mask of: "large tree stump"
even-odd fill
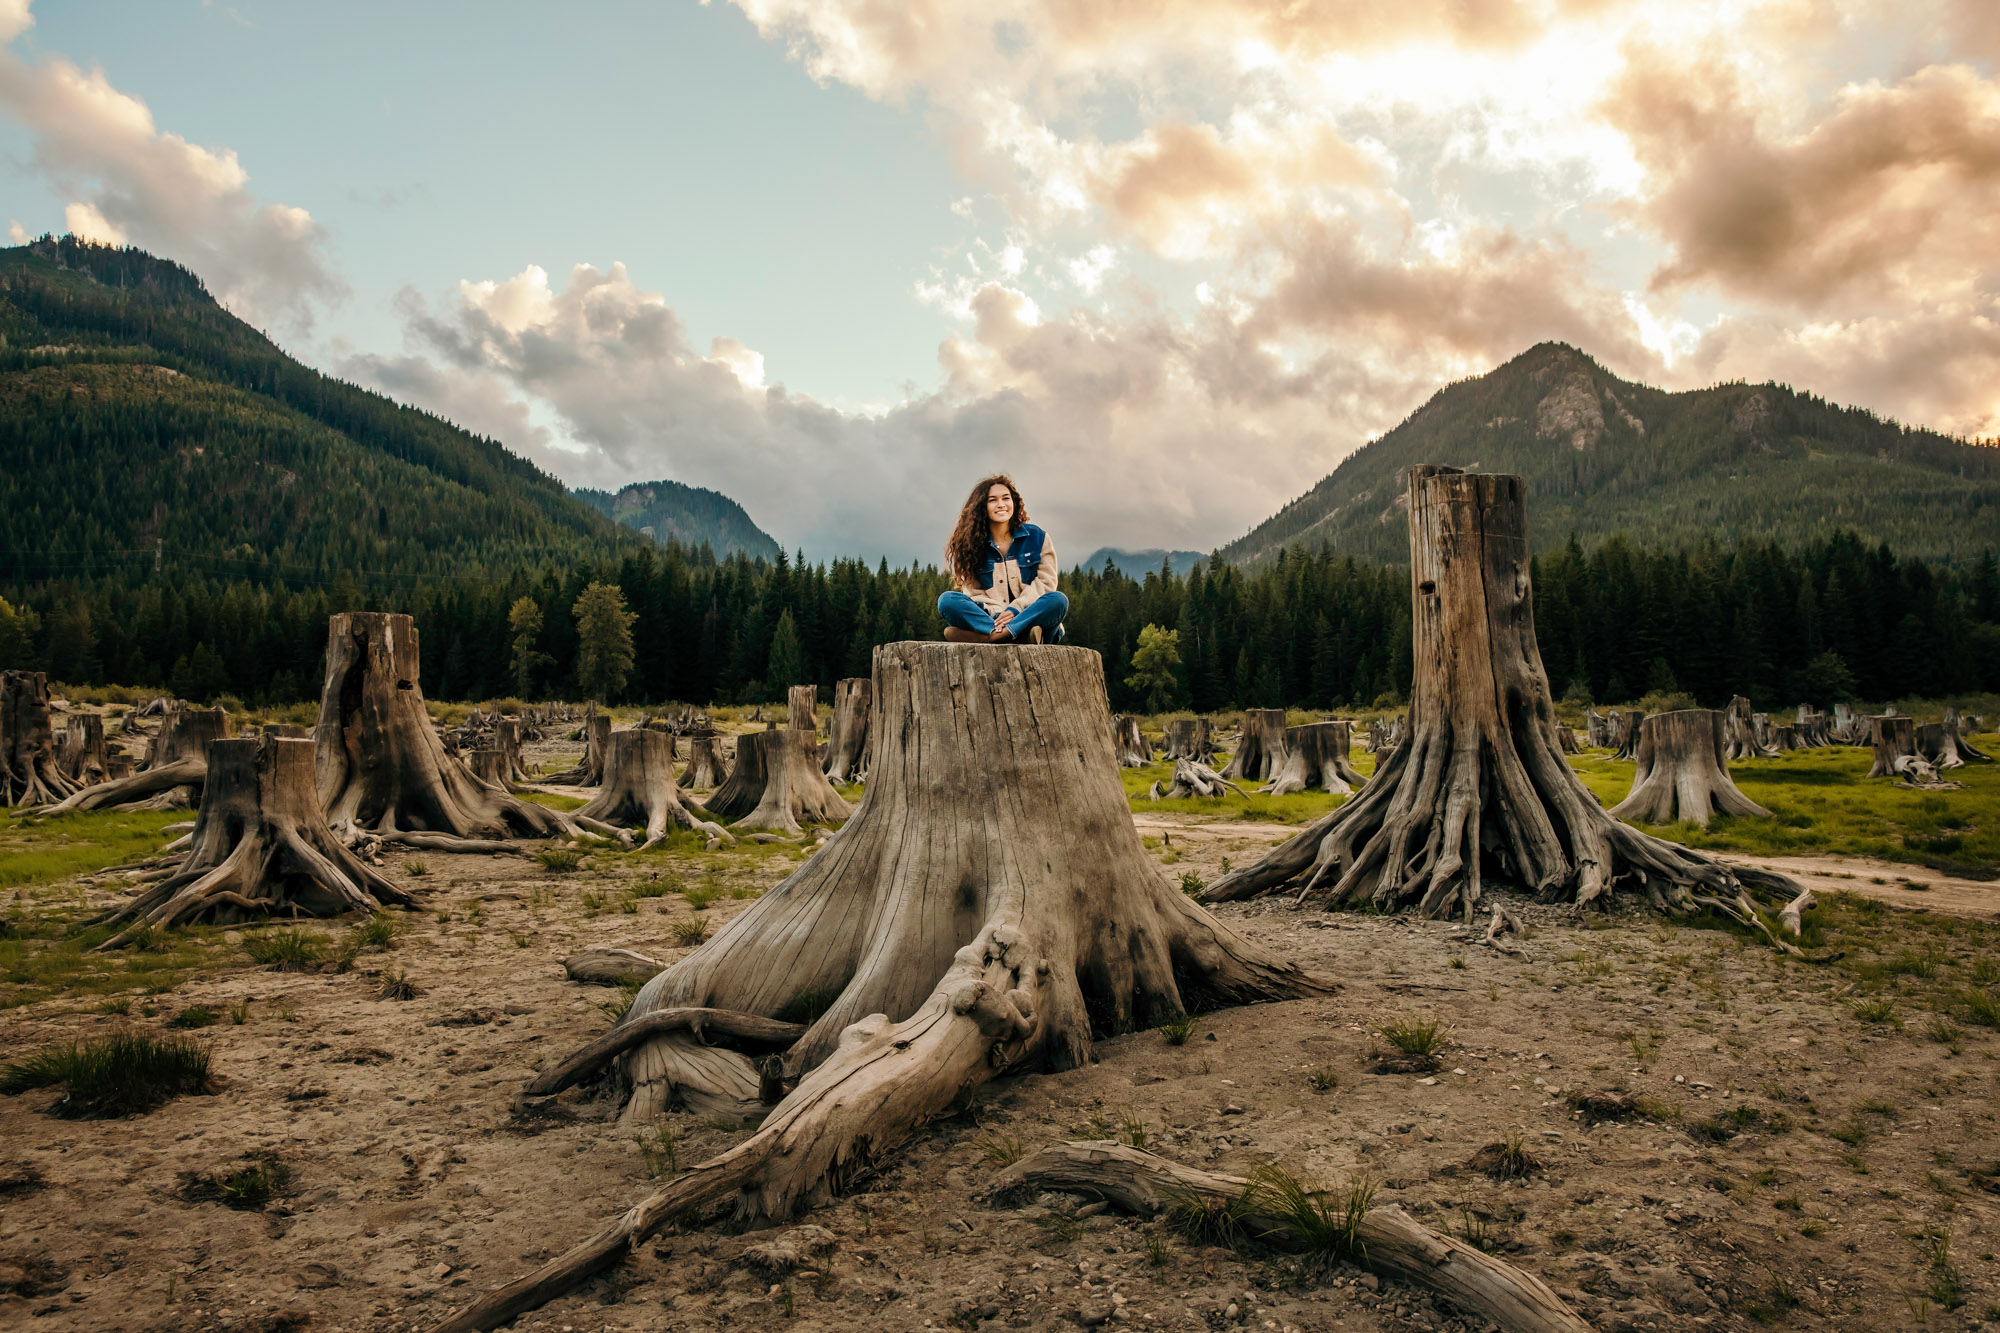
[[[831,782],[844,783],[856,780],[862,775],[867,759],[873,698],[872,683],[868,678],[844,678],[835,685],[833,712],[830,724],[824,771]]]
[[[511,791],[514,785],[509,778],[507,756],[503,750],[496,748],[483,748],[463,753],[460,757],[466,762],[473,774],[483,782],[501,791]]]
[[[805,995],[836,997],[781,1056],[782,1078],[799,1080],[749,1140],[682,1176],[561,1257],[447,1320],[440,1329],[490,1329],[614,1262],[680,1212],[732,1198],[744,1218],[780,1218],[862,1180],[920,1126],[980,1084],[1010,1071],[1071,1069],[1089,1060],[1093,1042],[1200,1008],[1321,993],[1333,983],[1301,972],[1227,928],[1168,885],[1146,855],[1132,823],[1104,719],[1108,712],[1100,658],[1088,650],[1060,646],[894,643],[875,649],[874,691],[879,717],[869,795],[854,820],[787,880],[763,896],[701,948],[648,983],[611,1035],[665,1012],[706,1009],[771,1020]],[[624,1058],[638,1081],[627,1117],[660,1110],[669,1090],[651,1077],[651,1038]]]
[[[503,756],[502,766],[508,786],[528,781],[530,777],[523,756],[523,727],[519,718],[502,716],[494,719],[491,748],[498,750]]]
[[[1121,767],[1142,767],[1152,763],[1152,747],[1145,737],[1137,717],[1129,715],[1115,715],[1112,719],[1115,750]]]
[[[1350,723],[1343,721],[1329,721],[1288,728],[1285,734],[1285,763],[1283,769],[1264,790],[1269,795],[1283,795],[1315,788],[1337,794],[1349,794],[1366,781],[1351,765],[1349,754],[1351,743]]]
[[[1914,739],[1914,721],[1906,717],[1886,715],[1873,718],[1872,737],[1873,763],[1866,777],[1919,777],[1923,781],[1935,781],[1935,768],[1916,754]]]
[[[705,805],[711,814],[740,828],[772,830],[792,835],[801,834],[803,822],[833,823],[847,819],[854,810],[834,789],[818,765],[815,733],[788,727],[742,734],[738,739],[735,764],[728,779]]]
[[[1620,728],[1619,747],[1614,757],[1620,759],[1636,759],[1638,747],[1644,724],[1647,715],[1641,711],[1634,709],[1621,721]]]
[[[59,765],[65,777],[80,787],[85,787],[109,780],[109,757],[106,742],[103,716],[96,714],[80,714],[70,717],[60,746]]]
[[[390,905],[413,906],[414,899],[356,856],[329,830],[315,793],[314,743],[309,740],[267,737],[211,743],[203,799],[186,855],[178,869],[102,919],[165,928],[203,919],[226,921],[269,915],[328,916]],[[100,946],[107,949],[123,946],[131,936],[130,928]]]
[[[617,835],[627,824],[645,829],[644,849],[664,841],[672,827],[688,828],[733,845],[736,839],[717,825],[696,815],[683,803],[675,780],[668,736],[656,731],[637,729],[611,733],[605,759],[603,784],[595,798],[569,816],[580,825]]]
[[[1915,724],[1912,739],[1915,752],[1940,772],[1965,766],[1967,761],[1956,729],[1942,724]]]
[[[1546,902],[1590,903],[1624,885],[1640,888],[1661,911],[1713,906],[1743,921],[1757,920],[1743,883],[1779,883],[1765,872],[1738,870],[1620,823],[1605,811],[1564,761],[1553,731],[1558,724],[1534,634],[1524,483],[1517,476],[1465,474],[1450,468],[1419,466],[1410,478],[1414,681],[1407,738],[1383,761],[1361,793],[1251,865],[1221,878],[1201,895],[1214,901],[1247,897],[1305,877],[1304,895],[1324,893],[1332,905],[1368,899],[1383,911],[1409,907],[1426,916],[1452,914],[1470,920],[1490,877],[1528,890]]]
[[[1729,774],[1725,751],[1723,713],[1695,708],[1650,716],[1641,720],[1634,783],[1626,799],[1611,810],[1612,816],[1641,823],[1662,824],[1683,820],[1706,827],[1714,813],[1769,817],[1771,812],[1753,802],[1737,788]]]
[[[717,788],[726,783],[728,770],[722,755],[719,734],[712,730],[689,733],[689,761],[680,783],[688,789]]]
[[[575,768],[543,779],[543,783],[594,787],[602,784],[606,752],[613,722],[609,713],[598,714],[593,700],[582,724],[585,747],[583,755]]]
[[[1209,719],[1205,718],[1173,719],[1166,724],[1164,740],[1164,758],[1168,760],[1187,759],[1204,763],[1212,757],[1214,752]]]
[[[813,685],[797,685],[787,688],[787,726],[791,729],[817,733],[818,725],[816,713],[817,699],[817,687]]]
[[[1610,748],[1610,736],[1608,719],[1593,708],[1587,708],[1586,713],[1586,748]]]
[[[1756,718],[1748,699],[1739,695],[1732,697],[1723,713],[1725,736],[1725,758],[1730,761],[1761,757],[1771,757],[1775,753],[1760,739]]]
[[[1243,715],[1238,745],[1229,765],[1222,771],[1224,776],[1244,783],[1262,783],[1271,781],[1282,768],[1285,758],[1285,711],[1281,709],[1245,709]]]
[[[1971,739],[1977,735],[1977,719],[1962,715],[1956,707],[1947,706],[1944,712],[1944,727],[1953,737],[1957,751],[1964,760],[1981,763],[1994,762],[1993,758],[1977,748]]]
[[[330,617],[326,675],[315,734],[318,798],[335,833],[345,841],[362,832],[405,841],[415,832],[472,840],[573,834],[574,826],[555,812],[520,799],[477,778],[463,761],[447,753],[429,719],[419,685],[419,644],[416,628],[407,614],[343,613]]]
[[[39,805],[61,801],[76,791],[78,784],[62,772],[51,721],[46,673],[17,670],[0,671],[0,805]]]
[[[198,807],[203,797],[210,744],[229,737],[230,723],[225,710],[181,707],[168,711],[149,747],[147,760],[139,772],[81,789],[44,812],[53,815],[92,810],[176,809]]]

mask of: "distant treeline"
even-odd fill
[[[329,613],[353,608],[411,612],[423,637],[423,690],[436,700],[486,699],[514,694],[508,609],[525,595],[544,611],[539,651],[549,660],[530,694],[573,696],[577,642],[572,606],[591,580],[618,584],[637,618],[629,700],[743,702],[782,698],[785,686],[867,674],[875,644],[938,635],[933,603],[946,582],[935,568],[714,559],[707,548],[638,548],[619,563],[389,594],[346,585],[304,588],[135,573],[9,589],[0,605],[0,667],[39,666],[61,682],[155,687],[198,700],[230,695],[255,704],[317,697]],[[1706,706],[1743,692],[1761,707],[2000,690],[2000,565],[1992,552],[1956,568],[1905,558],[1843,534],[1796,552],[1765,545],[1649,551],[1614,538],[1587,550],[1573,540],[1535,561],[1536,630],[1555,693],[1621,703],[1650,691],[1687,693]],[[1359,709],[1406,697],[1411,673],[1408,569],[1327,553],[1290,553],[1257,572],[1198,568],[1183,579],[1162,570],[1137,581],[1115,571],[1072,571],[1062,582],[1073,602],[1069,642],[1101,651],[1113,708],[1138,709],[1138,692],[1124,683],[1140,628],[1151,623],[1179,632],[1182,704],[1204,711],[1244,705]]]

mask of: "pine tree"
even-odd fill
[[[791,611],[789,607],[781,613],[772,638],[764,682],[766,690],[772,697],[782,697],[791,686],[807,683],[803,649]]]
[[[510,666],[513,687],[516,697],[525,700],[534,697],[534,680],[552,661],[549,655],[539,650],[538,645],[544,621],[543,609],[531,597],[523,596],[514,601],[508,613],[508,624],[512,632]]]
[[[1148,623],[1139,630],[1138,645],[1131,658],[1133,674],[1124,681],[1127,686],[1143,695],[1147,713],[1162,713],[1183,705],[1185,697],[1180,678],[1179,633]]]
[[[621,692],[635,660],[631,628],[637,617],[627,609],[623,592],[614,584],[591,582],[573,604],[578,640],[576,673],[579,688],[585,696],[613,703]]]

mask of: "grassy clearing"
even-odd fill
[[[1347,798],[1316,791],[1277,797],[1256,794],[1254,787],[1246,785],[1247,798],[1228,794],[1219,799],[1189,798],[1150,800],[1146,795],[1154,781],[1164,785],[1171,781],[1172,764],[1162,762],[1119,770],[1129,802],[1134,812],[1159,813],[1190,813],[1257,822],[1285,824],[1306,824],[1344,803]],[[1356,747],[1350,760],[1364,777],[1372,774],[1376,757]],[[1226,766],[1229,757],[1226,751],[1212,765],[1219,771]]]
[[[1648,828],[1648,832],[1691,847],[1769,855],[1834,855],[1866,857],[1983,878],[2000,875],[2000,765],[1972,764],[1949,773],[1964,789],[1939,793],[1918,791],[1863,777],[1870,765],[1870,752],[1855,747],[1832,747],[1732,763],[1731,775],[1745,794],[1772,812],[1773,817],[1717,817],[1706,830],[1685,822]],[[1610,758],[1600,749],[1572,762],[1584,781],[1607,807],[1629,794],[1634,764]]]
[[[1831,957],[1826,965],[1799,964],[1845,991],[1855,1027],[1881,1033],[1902,1032],[1908,1040],[1943,1044],[1954,1053],[1968,1033],[2000,1028],[2000,969],[1992,961],[2000,951],[2000,923],[1941,916],[1920,916],[1891,909],[1876,900],[1850,894],[1818,894],[1819,906],[1804,915],[1801,942],[1809,951]]]
[[[112,928],[99,926],[69,934],[68,920],[77,913],[60,903],[56,909],[16,923],[13,932],[0,940],[0,1011],[52,998],[95,999],[112,995],[161,995],[172,991],[195,972],[239,965],[242,955],[222,940],[222,927],[198,926],[157,933],[135,946],[105,956],[88,952],[113,934]]]
[[[50,819],[30,817],[20,810],[0,810],[0,890],[53,882],[150,857],[169,841],[160,831],[167,825],[192,820],[193,811],[87,812]]]

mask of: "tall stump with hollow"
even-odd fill
[[[103,717],[97,714],[80,714],[70,718],[59,751],[60,766],[64,776],[82,788],[106,781],[109,776],[109,761]]]
[[[187,854],[176,871],[102,919],[131,924],[101,947],[119,948],[142,926],[170,927],[200,920],[232,921],[263,916],[328,916],[392,905],[413,906],[415,899],[350,852],[328,827],[315,794],[314,742],[265,736],[211,743],[203,797]]]
[[[1324,894],[1331,904],[1371,901],[1379,910],[1413,909],[1424,916],[1472,916],[1490,879],[1531,892],[1544,902],[1588,903],[1625,886],[1637,888],[1661,911],[1712,906],[1744,921],[1756,921],[1744,882],[1765,882],[1762,872],[1740,871],[1622,824],[1607,813],[1562,758],[1550,688],[1534,637],[1525,484],[1518,476],[1474,474],[1428,464],[1412,470],[1409,485],[1414,677],[1406,738],[1383,760],[1361,793],[1254,863],[1219,879],[1202,897],[1221,900],[1248,897],[1303,878],[1303,896]]]
[[[572,813],[571,818],[584,827],[615,834],[630,826],[645,830],[644,850],[664,841],[672,828],[687,828],[732,844],[736,840],[714,823],[698,817],[683,803],[674,775],[669,738],[663,733],[642,728],[611,733],[606,751],[603,782],[595,798]]]
[[[681,785],[689,790],[718,788],[726,782],[728,769],[721,754],[720,735],[711,729],[689,733],[689,762],[681,778]]]
[[[1685,820],[1706,827],[1714,814],[1769,817],[1771,812],[1751,801],[1734,783],[1727,767],[1725,714],[1714,710],[1690,709],[1643,717],[1641,722],[1634,783],[1626,799],[1610,811],[1617,818],[1655,825]]]
[[[408,615],[389,613],[341,613],[330,617],[326,675],[315,734],[318,798],[335,833],[345,840],[362,831],[416,845],[449,850],[450,840],[490,841],[511,836],[546,837],[570,834],[574,827],[554,812],[522,800],[477,778],[462,759],[447,753],[427,713],[419,684],[420,649],[416,627]]]
[[[824,771],[832,783],[847,783],[860,778],[866,763],[873,701],[872,682],[867,678],[845,678],[836,683]]]
[[[618,1259],[677,1214],[730,1200],[743,1218],[778,1218],[846,1189],[889,1161],[910,1133],[983,1082],[1009,1072],[1074,1069],[1090,1060],[1093,1043],[1197,1009],[1322,993],[1331,986],[1243,938],[1169,886],[1139,844],[1112,747],[1101,659],[1081,647],[898,642],[875,649],[876,737],[869,795],[855,818],[804,865],[688,957],[651,980],[607,1036],[530,1084],[529,1095],[549,1095],[602,1061],[624,1055],[635,1086],[627,1118],[649,1117],[704,1078],[689,1053],[729,1054],[721,1045],[696,1046],[685,1030],[698,1022],[716,1043],[768,1044],[805,996],[820,1010],[762,1073],[767,1086],[797,1080],[746,1142],[691,1170],[566,1254],[455,1315],[441,1329],[492,1328]],[[748,1056],[737,1055],[736,1085],[754,1077]]]
[[[1281,709],[1245,709],[1243,716],[1238,746],[1222,776],[1244,782],[1267,782],[1273,780],[1282,769],[1285,759],[1285,711]]]

